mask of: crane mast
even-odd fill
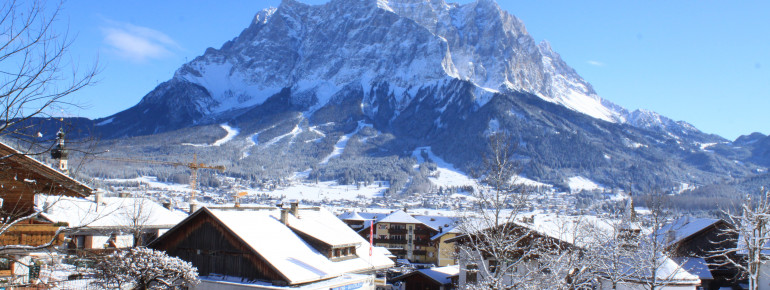
[[[220,165],[214,166],[202,163],[198,163],[197,158],[197,154],[193,154],[193,162],[172,162],[168,161],[146,160],[130,158],[120,158],[98,157],[91,157],[91,159],[98,160],[122,162],[139,163],[176,166],[183,166],[189,168],[191,172],[190,185],[191,190],[188,202],[189,202],[191,209],[191,214],[197,202],[196,190],[197,186],[197,176],[198,178],[197,169],[213,169],[222,172],[226,170],[225,166]]]

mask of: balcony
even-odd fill
[[[375,240],[374,238],[374,243],[377,244],[385,243],[392,244],[406,244],[407,242],[407,240],[401,239],[380,239],[376,238]]]
[[[425,246],[431,246],[431,241],[429,240],[415,240],[413,241],[414,245]]]
[[[434,231],[425,229],[416,229],[418,230],[414,230],[414,234],[417,235],[424,235],[431,236],[436,234],[438,232]]]
[[[404,229],[398,228],[391,228],[387,231],[391,234],[405,234],[407,233],[407,229],[403,228]]]
[[[413,255],[426,255],[427,253],[427,251],[425,250],[414,250],[413,253]]]

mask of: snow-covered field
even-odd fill
[[[573,177],[569,177],[568,184],[572,193],[577,192],[584,190],[599,190],[604,188],[600,185],[584,177],[578,176]]]
[[[249,189],[245,190],[249,195],[262,194],[266,194],[272,197],[278,198],[315,201],[332,200],[356,200],[362,197],[369,200],[375,197],[381,197],[388,187],[386,182],[376,182],[368,186],[362,186],[359,188],[354,185],[340,185],[336,182],[332,181],[327,182],[295,184],[290,187],[277,189],[273,191],[265,191],[254,189]],[[383,186],[378,186],[382,183]]]
[[[190,190],[189,184],[185,184],[167,183],[158,181],[157,177],[149,176],[142,176],[137,178],[127,179],[102,179],[107,182],[126,183],[131,183],[136,182],[140,183],[149,189],[162,190],[166,191],[179,192],[189,192]]]

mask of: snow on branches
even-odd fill
[[[95,284],[107,289],[122,289],[126,286],[134,286],[139,289],[179,289],[199,282],[197,269],[189,263],[178,258],[172,257],[163,252],[145,248],[134,248],[123,251],[119,251],[104,257],[95,265]]]

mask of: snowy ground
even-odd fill
[[[420,147],[413,151],[412,156],[417,159],[418,165],[426,162],[422,155],[423,150],[427,153],[428,158],[437,165],[438,169],[437,168],[438,173],[437,177],[430,177],[431,182],[438,186],[450,187],[453,186],[475,186],[476,182],[457,169],[451,164],[438,157],[432,152],[430,147]]]
[[[220,126],[225,130],[227,131],[227,135],[223,138],[214,142],[211,146],[219,146],[227,142],[232,140],[239,134],[240,130],[236,128],[233,128],[226,124],[221,124]]]

